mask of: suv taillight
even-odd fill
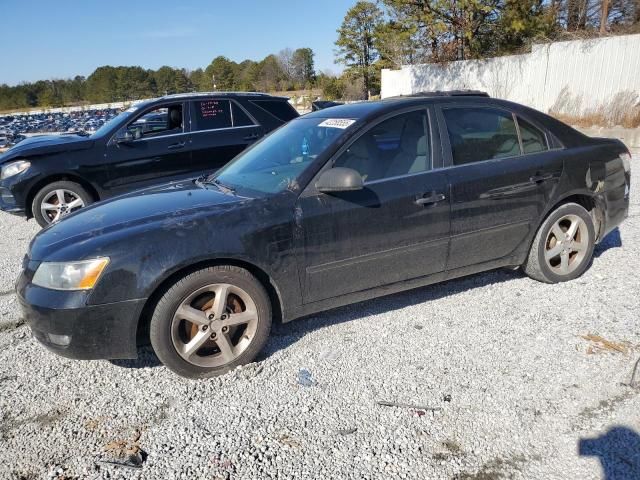
[[[630,173],[631,154],[627,151],[619,155],[623,162],[624,169],[626,173]]]

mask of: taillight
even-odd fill
[[[630,172],[631,155],[629,151],[622,153],[618,156],[622,159],[625,172],[628,173]]]

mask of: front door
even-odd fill
[[[442,272],[445,268],[449,237],[449,207],[446,174],[442,171],[432,171],[433,152],[439,151],[439,140],[429,127],[429,116],[426,108],[394,116],[376,124],[350,144],[327,167],[345,167],[357,170],[364,178],[364,189],[360,191],[326,194],[316,191],[313,180],[300,197],[296,214],[302,233],[301,277],[305,304],[312,302]]]
[[[515,117],[511,112],[498,107],[473,105],[461,106],[442,106],[440,119],[445,123],[447,151],[450,155],[448,172],[450,185],[451,209],[451,242],[447,270],[520,255],[520,250],[526,246],[524,241],[536,226],[545,204],[540,185],[541,171],[540,155],[523,154]]]
[[[130,122],[115,135],[120,138],[126,130],[132,139],[126,142],[117,142],[115,136],[106,147],[106,160],[109,167],[109,180],[107,187],[113,195],[159,183],[188,176],[193,170],[191,163],[190,134],[185,131],[185,111],[183,103],[174,103],[152,108]]]

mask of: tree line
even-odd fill
[[[314,64],[314,53],[310,48],[286,49],[276,54],[269,55],[259,62],[248,60],[238,63],[219,55],[205,68],[190,70],[163,66],[156,70],[145,69],[138,66],[101,66],[87,77],[77,76],[72,79],[43,80],[29,83],[22,83],[16,86],[0,85],[0,110],[35,107],[57,107],[67,105],[87,103],[104,103],[135,100],[175,93],[221,90],[256,91],[287,91],[314,87],[318,80]]]
[[[640,0],[379,0],[375,1],[358,1],[347,13],[338,31],[336,58],[347,67],[343,76],[350,78],[349,83],[360,82],[362,98],[379,90],[380,69],[385,68],[398,68],[402,65],[421,63],[436,63],[528,52],[532,43],[591,37],[599,35],[629,33],[640,33]]]
[[[260,61],[246,60],[238,63],[219,55],[205,68],[190,70],[164,66],[154,71],[136,66],[101,66],[87,77],[77,76],[73,79],[45,80],[13,86],[0,85],[0,110],[34,107],[53,107],[74,104],[125,101],[183,92],[221,90],[260,91],[272,92],[314,88],[321,89],[325,98],[352,100],[367,98],[378,93],[380,88],[380,72],[382,68],[397,68],[406,64],[447,62],[456,60],[473,59],[527,52],[532,43],[623,33],[640,33],[640,0],[378,0],[374,1],[359,1],[347,11],[343,21],[337,30],[335,57],[346,68],[340,76],[316,72],[313,52],[310,48],[286,49],[266,57]]]

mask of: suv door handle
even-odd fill
[[[415,203],[422,206],[434,204],[445,200],[446,196],[443,194],[439,194],[435,192],[431,192],[429,196],[416,197]]]
[[[257,139],[261,136],[257,133],[253,133],[253,134],[248,135],[242,138],[245,140],[252,140]]]
[[[183,148],[185,145],[185,141],[173,144],[172,144],[167,147],[168,150],[174,150]]]
[[[532,183],[540,183],[544,182],[553,178],[553,175],[549,173],[545,174],[538,174],[531,176],[529,180],[531,184]]]

